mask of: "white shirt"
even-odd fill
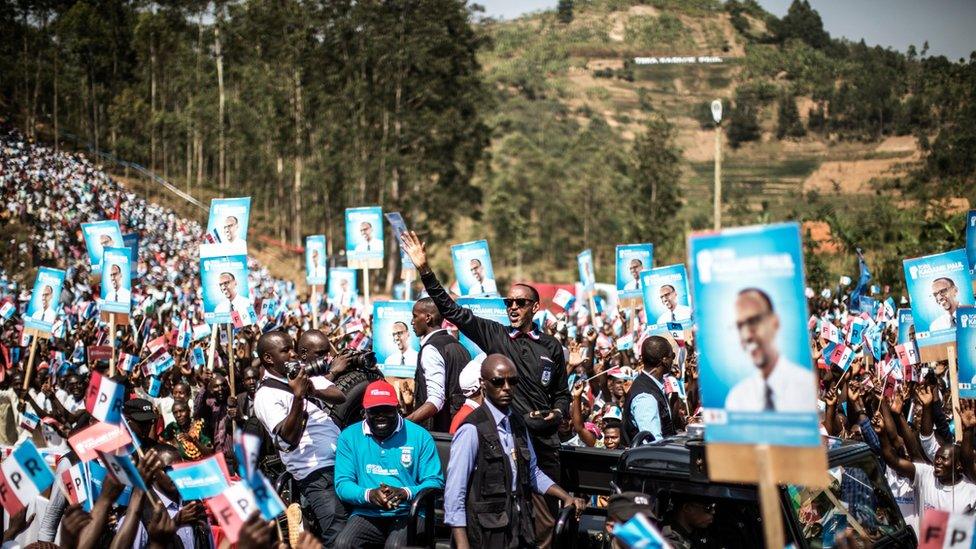
[[[420,364],[423,368],[426,383],[427,397],[426,403],[432,403],[439,412],[443,408],[445,397],[445,361],[437,348],[432,345],[426,348],[422,356],[422,363]],[[421,346],[425,345],[434,334],[445,330],[439,329],[429,333],[421,339]]]
[[[953,323],[954,319],[947,311],[945,314],[941,315],[930,324],[929,331],[934,331],[952,329],[955,327]]]
[[[954,513],[967,513],[968,507],[976,503],[976,485],[964,478],[954,485],[943,485],[934,476],[934,466],[927,464],[914,462],[915,472],[914,484],[916,489],[918,514],[923,516],[928,509],[937,509]]]
[[[918,530],[918,513],[916,491],[913,483],[906,478],[898,475],[893,468],[889,467],[885,470],[886,478],[892,493],[906,524],[917,532]]]
[[[56,318],[56,314],[52,307],[41,309],[36,310],[31,316],[32,319],[47,323],[51,323],[55,322]]]
[[[640,283],[638,279],[633,279],[626,283],[623,289],[625,291],[631,291],[640,289]]]
[[[817,412],[816,386],[813,372],[790,362],[781,354],[769,377],[764,380],[762,374],[757,368],[754,374],[738,383],[729,391],[725,403],[726,410],[733,411],[762,412],[765,406],[766,384],[772,391],[772,400],[776,411],[785,412]]]
[[[670,322],[689,320],[692,314],[692,310],[690,307],[678,304],[673,311],[666,311],[659,316],[656,323],[659,324]],[[673,313],[674,318],[672,321],[672,314]]]
[[[491,279],[485,279],[480,284],[476,282],[469,287],[468,290],[467,295],[478,295],[488,293],[497,293],[497,286],[495,280]]]
[[[418,362],[418,352],[410,348],[405,351],[401,352],[398,350],[387,357],[388,358],[384,361],[384,365],[395,366],[403,365],[410,366],[415,369]]]
[[[104,301],[111,303],[120,303],[128,305],[131,301],[131,294],[128,289],[122,288],[116,291],[111,288],[108,288]]]
[[[195,548],[193,529],[191,525],[185,525],[177,528],[176,533],[182,543],[184,548],[189,549]],[[171,500],[164,494],[155,488],[151,488],[158,498],[161,503],[165,506],[170,517],[174,518],[183,506]],[[147,547],[149,543],[148,533],[144,525],[140,522],[132,545],[133,549],[141,549]],[[116,527],[116,533],[121,530],[126,517],[122,516],[118,521]]]
[[[215,307],[215,313],[229,313],[231,310],[231,303],[233,303],[234,308],[239,314],[244,315],[247,313],[251,303],[249,299],[241,294],[239,292],[232,301],[224,300]]]
[[[308,276],[311,279],[322,280],[326,277],[325,268],[321,266],[316,265],[312,267],[312,268]]]
[[[362,242],[355,247],[355,252],[360,253],[369,253],[373,252],[382,251],[382,245],[376,240],[370,240]]]
[[[272,438],[279,451],[279,455],[286,468],[297,480],[302,480],[315,470],[334,465],[336,443],[340,430],[328,414],[306,399],[303,404],[308,417],[305,429],[302,433],[296,448],[290,452],[281,449],[288,445],[279,436],[272,434]],[[254,398],[254,413],[268,432],[273,433],[275,427],[287,417],[294,399],[292,393],[277,389],[263,386],[258,388]],[[320,376],[310,378],[316,390],[325,389],[334,384]],[[266,371],[263,379],[272,378],[287,384],[287,380],[276,376]]]

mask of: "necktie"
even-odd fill
[[[950,317],[951,326],[956,326],[956,319],[953,315],[952,317]]]
[[[405,357],[402,353],[401,355],[401,359],[400,363],[401,365],[405,365]]]
[[[676,321],[676,316],[674,311],[672,311],[671,314],[671,318],[672,322]]]
[[[230,311],[233,312],[235,311],[234,301],[230,301]]]
[[[112,302],[118,301],[117,296],[117,291],[115,292],[113,292],[112,297],[110,301],[114,301]]]
[[[773,392],[771,388],[768,383],[764,385],[765,389],[765,400],[764,411],[775,411],[775,406],[773,400]]]

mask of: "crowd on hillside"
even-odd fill
[[[291,282],[275,279],[260,264],[250,262],[252,297],[276,305],[258,309],[258,324],[234,330],[233,357],[220,333],[213,358],[200,363],[197,349],[208,351],[211,337],[196,334],[188,345],[176,344],[180,324],[204,325],[197,250],[204,228],[124,189],[81,154],[56,153],[5,128],[0,137],[0,223],[26,234],[3,245],[10,272],[0,272],[0,304],[11,303],[15,310],[0,323],[0,445],[9,448],[31,438],[59,474],[79,461],[66,439],[94,423],[85,398],[93,373],[108,374],[108,361],[91,357],[93,347],[105,345],[110,332],[100,320],[80,222],[117,218],[125,233],[139,234],[138,276],[129,323],[117,332],[118,381],[126,383],[124,415],[145,450],[137,466],[155,496],[132,489],[125,506],[117,504],[124,484],[109,476],[87,507],[71,503],[53,487],[22,512],[8,518],[2,547],[28,546],[93,547],[102,543],[140,547],[218,547],[227,540],[214,514],[200,501],[184,501],[165,474],[175,464],[222,454],[232,480],[237,479],[234,427],[252,426],[263,439],[262,466],[269,473],[287,470],[298,482],[309,531],[294,546],[359,546],[405,539],[404,506],[424,487],[446,488],[445,519],[469,533],[458,545],[521,546],[530,540],[547,541],[544,498],[536,500],[536,516],[521,519],[526,531],[502,540],[487,519],[472,514],[470,503],[476,485],[486,494],[492,479],[472,473],[493,466],[486,452],[452,452],[445,479],[428,434],[442,417],[459,448],[483,439],[480,423],[495,414],[507,416],[507,402],[532,414],[499,423],[500,443],[512,457],[513,468],[503,471],[523,502],[533,493],[546,494],[557,504],[607,506],[610,517],[624,522],[639,510],[653,517],[674,547],[721,547],[709,527],[721,507],[693,497],[673,501],[665,511],[637,499],[568,494],[559,488],[558,449],[560,445],[619,451],[633,444],[680,435],[702,421],[698,361],[693,328],[649,337],[642,311],[578,300],[566,309],[531,313],[539,298],[529,286],[514,285],[507,298],[512,330],[476,320],[453,308],[451,296],[429,272],[421,277],[426,297],[414,308],[414,329],[425,343],[441,338],[435,359],[419,357],[417,383],[395,391],[376,375],[358,397],[367,421],[337,426],[326,410],[347,398],[334,385],[354,360],[348,351],[369,348],[370,319],[361,306],[340,308],[324,302],[311,306]],[[833,492],[845,503],[845,520],[864,538],[877,541],[902,520],[917,530],[924,509],[970,510],[976,503],[975,407],[961,404],[962,444],[955,444],[946,362],[908,364],[898,355],[898,322],[881,295],[853,311],[850,292],[808,294],[810,340],[818,374],[823,436],[864,442],[876,453],[901,516],[886,515],[870,472],[850,467],[838,474]],[[27,391],[22,390],[31,345],[19,322],[30,298],[30,282],[17,276],[30,265],[59,267],[67,272],[52,337],[38,340]],[[792,503],[808,539],[821,539],[840,511],[836,503],[796,487]],[[267,547],[277,535],[274,525],[253,514],[241,528],[238,547]],[[284,374],[294,358],[306,361],[321,357],[333,363],[333,371],[320,382]],[[366,464],[378,432],[377,449],[400,436],[400,467]],[[492,350],[478,357],[451,358],[458,329]],[[171,353],[174,365],[155,379],[139,366],[160,347]],[[880,338],[849,341],[853,318],[877,327]],[[824,349],[845,339],[855,352],[852,360],[839,365]],[[290,395],[261,400],[261,391],[277,381]],[[528,348],[546,360],[526,366],[518,360]],[[541,368],[541,384],[525,380],[532,368]],[[319,482],[336,494],[330,499],[318,496]],[[323,450],[316,429],[335,444]],[[435,365],[442,374],[424,378]]]

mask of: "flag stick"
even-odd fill
[[[34,366],[34,362],[38,340],[39,339],[36,332],[31,334],[31,342],[26,370],[23,385],[23,389],[26,393],[28,389]]]
[[[228,358],[229,391],[231,395],[236,395],[235,374],[236,361],[234,357],[234,341],[233,326],[232,322],[227,324],[228,338],[227,348]],[[236,422],[232,417],[231,422],[232,428],[231,432],[236,432]]]
[[[109,379],[115,378],[116,372],[115,341],[116,337],[116,325],[115,321],[116,317],[115,313],[109,313],[109,336],[111,352],[109,363]]]

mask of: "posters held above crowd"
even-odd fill
[[[451,246],[451,252],[454,269],[461,296],[497,295],[498,291],[494,276],[487,240],[479,240]]]
[[[577,262],[579,277],[579,281],[585,294],[590,294],[594,291],[596,282],[593,261],[593,255],[591,250],[587,249],[577,255]]]
[[[640,272],[653,268],[653,243],[639,244],[617,245],[615,254],[616,260],[616,284],[619,301],[638,300],[642,298]]]
[[[208,240],[224,245],[227,255],[247,255],[247,233],[249,222],[251,203],[251,197],[212,199],[207,227]]]
[[[413,305],[413,301],[378,301],[373,303],[373,350],[376,355],[377,363],[386,377],[413,378],[417,364],[418,353],[420,346],[419,340],[413,332],[411,325]]]
[[[349,208],[345,209],[345,229],[347,266],[358,269],[378,269],[383,267],[384,249],[384,238],[382,209],[378,206],[369,207]]]
[[[326,242],[326,237],[323,235],[311,235],[306,237],[305,248],[305,260],[306,280],[309,285],[318,285],[325,286],[327,277],[326,259],[327,261]]]
[[[66,271],[45,267],[39,267],[28,307],[23,318],[24,328],[50,334],[60,306],[59,302]]]
[[[905,281],[910,298],[915,331],[915,337],[923,360],[937,360],[945,358],[944,346],[955,340],[955,317],[957,308],[974,304],[966,250],[960,249],[952,251],[918,258],[904,260]],[[937,348],[943,351],[931,350],[926,348]]]
[[[358,295],[358,286],[356,273],[355,269],[340,267],[328,270],[328,299],[329,303],[341,309],[349,308],[355,305]]]
[[[131,250],[126,247],[112,247],[103,249],[103,258],[101,262],[103,269],[103,275],[100,286],[101,311],[107,313],[129,314],[131,307]]]
[[[81,223],[82,231],[85,242],[90,264],[94,275],[100,275],[101,271],[101,262],[103,254],[103,249],[107,247],[118,247],[123,245],[123,239],[119,225],[117,220],[104,220],[91,223]]]
[[[213,255],[223,253],[227,249],[221,244],[200,246],[201,254],[200,267],[204,314],[204,318],[208,324],[231,323],[238,327],[254,324],[255,318],[249,287],[247,257],[242,255]]]
[[[648,325],[663,325],[669,323],[680,323],[683,329],[691,329],[693,314],[688,286],[687,273],[684,264],[677,264],[643,271],[640,275],[644,307]]]
[[[392,212],[384,214],[391,226],[393,235],[396,240],[400,250],[401,264],[401,271],[404,275],[416,270],[416,269],[409,257],[403,249],[401,238],[403,234],[407,232],[407,227],[403,218],[400,212]]]

